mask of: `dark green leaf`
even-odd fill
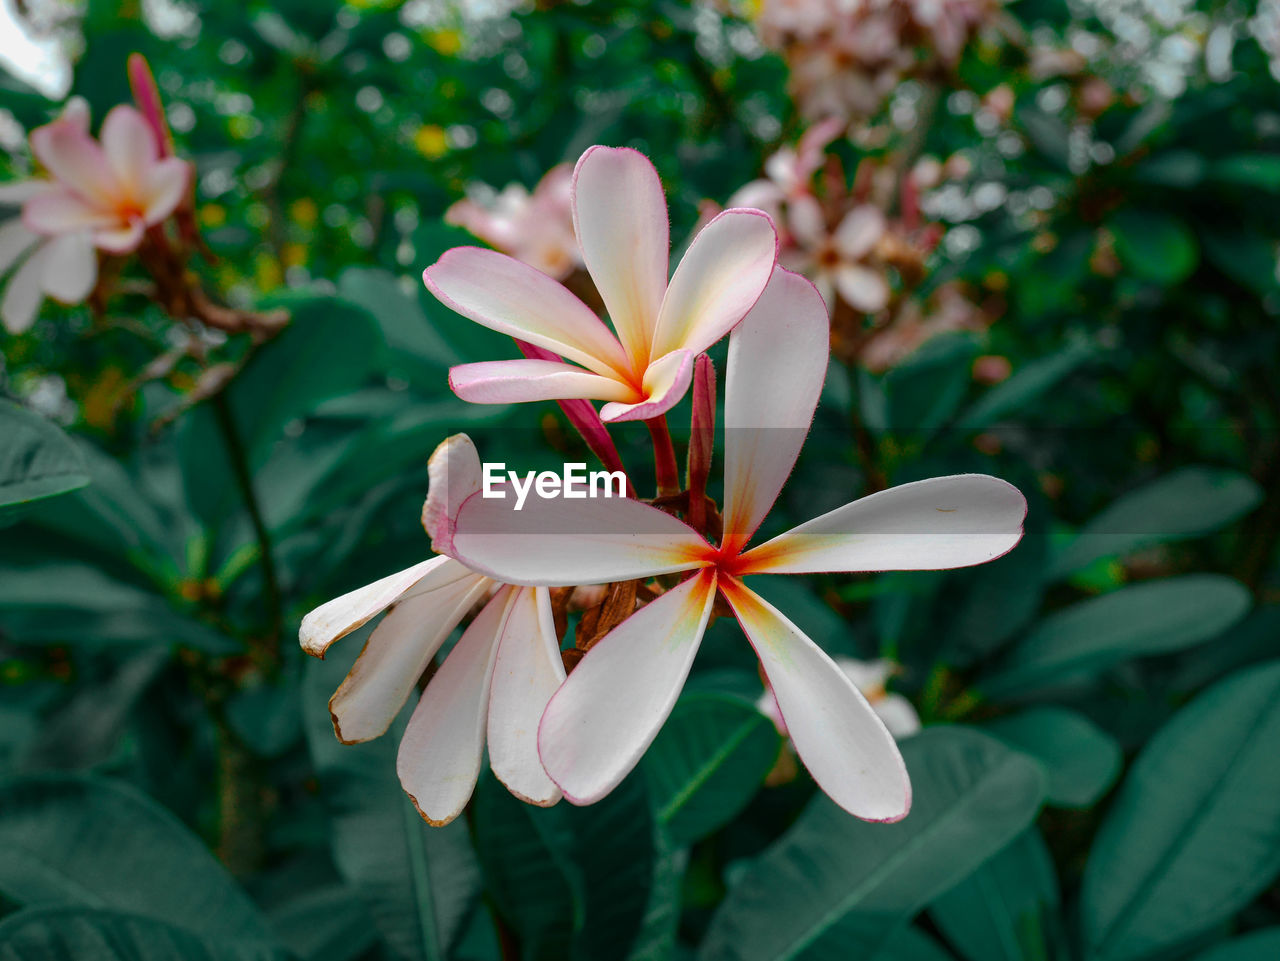
[[[87,466],[75,443],[56,426],[35,413],[8,400],[0,399],[0,525],[17,518],[19,505],[71,491],[86,485],[90,482]]]
[[[1162,211],[1124,208],[1115,213],[1108,223],[1115,240],[1116,251],[1124,265],[1140,278],[1164,285],[1173,285],[1186,279],[1194,271],[1199,259],[1198,246],[1194,235],[1183,221]]]
[[[1280,158],[1272,154],[1239,154],[1219,160],[1212,165],[1211,176],[1213,180],[1271,192],[1280,192]]]
[[[363,901],[352,890],[339,886],[311,891],[293,900],[271,915],[271,924],[281,943],[300,961],[353,961],[363,955],[378,942],[377,930]]]
[[[962,429],[975,430],[993,426],[1007,416],[1025,412],[1026,408],[1094,355],[1096,349],[1092,344],[1075,343],[1056,353],[1025,365],[1005,381],[995,386],[966,410],[959,415],[956,426]]]
[[[1222,943],[1202,954],[1196,956],[1195,961],[1271,961],[1280,956],[1280,927],[1269,927]]]
[[[975,731],[958,727],[930,728],[901,745],[913,784],[914,808],[904,821],[890,825],[862,823],[819,795],[790,830],[750,866],[732,889],[714,918],[700,956],[707,961],[776,961],[834,959],[873,955],[898,925],[975,868],[1030,824],[1043,799],[1043,776],[1036,762]]]
[[[1085,871],[1080,909],[1084,943],[1091,960],[1119,961],[1143,958],[1187,939],[1232,917],[1272,883],[1280,871],[1280,766],[1274,762],[1280,737],[1280,661],[1243,671],[1215,685],[1172,718],[1139,754],[1095,840]]]
[[[1045,706],[1030,709],[1017,714],[996,719],[984,725],[984,730],[1040,761],[1048,774],[1046,803],[1056,806],[1072,808],[1088,807],[1098,800],[1113,785],[1122,765],[1122,751],[1116,740],[1079,713],[1062,708]]]
[[[198,935],[155,918],[110,910],[62,906],[22,911],[6,919],[0,926],[0,961],[283,961],[284,953],[263,945],[238,943],[210,933]]]

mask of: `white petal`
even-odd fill
[[[322,657],[330,644],[366,623],[398,600],[410,590],[425,582],[422,592],[465,578],[472,573],[455,561],[442,556],[432,558],[334,599],[309,612],[303,619],[300,630],[300,645],[310,655]]]
[[[778,267],[763,296],[730,337],[725,404],[725,468],[724,545],[727,550],[740,550],[763,521],[790,473],[806,437],[823,384],[829,355],[829,328],[826,308],[816,288],[804,278]]]
[[[867,572],[897,570],[942,570],[982,564],[1009,552],[1021,538],[1027,503],[1016,487],[989,475],[968,474],[934,478],[901,485],[860,499],[799,526],[747,552],[743,558],[750,573],[807,573],[825,571]]]
[[[866,255],[879,239],[886,229],[884,214],[877,208],[868,204],[856,208],[845,216],[837,228],[833,238],[835,246],[845,259],[856,260]]]
[[[93,290],[97,280],[97,257],[91,237],[87,232],[61,235],[48,241],[49,254],[43,271],[42,285],[46,293],[65,304],[73,304],[83,302]]]
[[[432,540],[432,549],[441,554],[451,554],[453,527],[457,513],[465,500],[481,489],[482,477],[481,463],[474,444],[466,434],[460,433],[449,437],[436,448],[428,462],[428,494],[424,504],[421,519],[424,528]]]
[[[0,205],[10,205],[17,206],[40,194],[59,189],[53,181],[38,178],[0,185]]]
[[[698,233],[678,265],[662,303],[650,356],[656,358],[676,350],[687,350],[695,354],[702,352],[718,341],[739,323],[760,297],[769,281],[777,259],[778,242],[775,228],[768,215],[759,210],[731,209],[720,214]]]
[[[471,403],[488,404],[501,404],[573,399],[630,400],[636,396],[634,388],[614,378],[593,373],[573,364],[540,359],[514,359],[457,365],[449,370],[449,386],[458,397]]]
[[[873,268],[859,264],[841,264],[834,269],[833,276],[835,286],[843,300],[857,310],[868,313],[879,311],[888,303],[890,292],[887,281],[881,272]]]
[[[588,805],[606,796],[634,768],[672,710],[682,688],[703,635],[715,596],[716,575],[705,570],[672,589],[621,623],[591,648],[547,706],[539,731],[538,746],[545,769],[572,803]]]
[[[402,786],[424,819],[435,825],[444,825],[461,813],[473,791],[481,767],[494,661],[511,591],[505,587],[492,598],[462,636],[424,692],[401,741],[397,758],[397,770]]]
[[[121,104],[111,109],[103,121],[100,137],[105,158],[117,180],[125,190],[137,198],[141,193],[141,186],[149,168],[158,160],[158,146],[153,132],[144,117],[132,106]]]
[[[885,694],[880,700],[874,702],[872,706],[887,728],[898,739],[902,739],[918,733],[922,727],[918,713],[910,701],[899,693]]]
[[[539,497],[531,487],[521,509],[515,510],[516,496],[507,484],[502,487],[503,497],[476,495],[468,499],[459,513],[453,540],[455,555],[469,567],[505,583],[548,586],[604,583],[692,569],[701,565],[701,558],[713,550],[704,539],[677,518],[641,502],[621,497],[575,499]]]
[[[554,627],[549,594],[545,588],[520,588],[513,594],[500,640],[493,676],[487,726],[490,764],[495,775],[514,795],[529,803],[547,806],[559,800],[562,794],[544,770],[538,754],[537,740],[538,724],[549,701],[566,677]]]
[[[3,298],[0,302],[0,317],[7,331],[13,334],[19,334],[30,328],[36,317],[43,299],[42,279],[48,251],[48,244],[43,244],[35,249],[9,278]]]
[[[144,173],[140,186],[141,198],[144,204],[144,220],[147,225],[155,225],[169,217],[187,194],[192,175],[191,165],[186,161],[173,157],[169,157],[149,166]]]
[[[907,815],[912,796],[907,772],[892,735],[857,688],[824,651],[778,611],[739,582],[727,581],[722,587],[762,665],[797,753],[821,789],[843,809],[864,820],[895,821]]]
[[[487,578],[473,574],[433,591],[409,597],[394,604],[373,632],[348,675],[330,700],[329,707],[337,737],[345,743],[363,742],[382,735],[399,713],[431,659],[455,627],[484,596],[491,583]]]
[[[603,405],[600,411],[601,420],[607,423],[634,420],[644,420],[660,416],[676,405],[685,395],[692,380],[695,355],[684,349],[663,356],[649,365],[644,374],[642,385],[645,395],[644,399],[637,402],[612,401]]]
[[[41,239],[39,235],[29,230],[18,217],[0,224],[0,275],[5,272],[24,254],[28,251]]]
[[[667,285],[669,234],[666,201],[656,169],[643,154],[631,149],[594,146],[583,153],[575,168],[572,187],[573,221],[585,263],[618,334],[635,367],[642,369],[649,359],[652,336]]]

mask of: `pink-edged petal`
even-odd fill
[[[646,370],[643,379],[644,399],[638,402],[628,403],[616,401],[602,405],[600,415],[605,423],[649,419],[665,413],[679,403],[689,388],[692,379],[695,356],[691,351],[679,350],[666,355],[651,363]]]
[[[17,217],[0,225],[0,274],[4,273],[40,240],[41,236],[30,231]]]
[[[775,608],[739,582],[726,579],[721,587],[759,658],[796,752],[821,789],[840,807],[863,820],[896,821],[906,816],[911,804],[911,790],[907,772],[892,735],[858,689],[829,656]]]
[[[36,248],[9,278],[0,305],[0,317],[6,330],[12,334],[19,334],[29,329],[35,320],[44,297],[41,281],[47,259],[47,243]]]
[[[663,300],[651,351],[651,357],[660,357],[672,351],[684,349],[697,354],[709,348],[738,324],[760,297],[776,264],[778,248],[777,234],[771,219],[762,210],[730,209],[720,214],[698,233],[678,265]]]
[[[562,362],[536,359],[521,359],[473,363],[450,368],[448,383],[457,396],[471,403],[498,404],[567,399],[629,400],[635,397],[635,390],[615,379],[590,372],[580,367]]]
[[[372,633],[346,678],[329,701],[329,708],[335,732],[343,743],[357,743],[381,736],[399,713],[431,659],[455,627],[484,596],[492,583],[481,575],[471,575],[434,591],[408,597],[394,604]]]
[[[493,675],[487,725],[487,741],[491,767],[496,777],[519,799],[541,806],[548,806],[560,800],[561,792],[544,770],[538,754],[537,735],[539,722],[550,699],[566,678],[553,621],[549,594],[546,588],[519,588],[513,594],[501,635]]]
[[[128,223],[115,227],[95,230],[93,234],[94,243],[99,248],[110,253],[121,254],[130,253],[138,247],[142,240],[145,232],[145,224],[141,217],[131,219]]]
[[[482,760],[493,667],[512,589],[504,587],[494,596],[467,629],[426,688],[400,742],[396,768],[402,786],[424,819],[437,827],[454,819],[464,808],[476,784]]]
[[[764,519],[781,490],[805,440],[820,395],[829,356],[829,328],[825,304],[811,282],[779,267],[757,304],[730,337],[725,404],[725,459],[724,549],[740,551]]]
[[[133,196],[140,196],[143,181],[148,172],[148,168],[158,160],[158,147],[153,133],[145,118],[132,106],[122,104],[112,108],[104,119],[100,135],[103,153],[118,182],[124,190]]]
[[[886,230],[885,217],[879,209],[869,204],[865,204],[856,208],[844,217],[833,236],[834,245],[842,256],[850,260],[856,260],[868,254]]]
[[[32,179],[0,185],[0,205],[20,205],[39,194],[60,189],[53,181],[42,179]]]
[[[587,804],[600,800],[624,779],[639,761],[675,705],[703,636],[715,596],[716,574],[708,569],[694,576],[630,616],[592,647],[547,706],[538,734],[538,747],[545,769],[573,804]]]
[[[573,221],[585,264],[601,296],[620,340],[636,368],[642,367],[651,356],[650,345],[668,280],[669,229],[666,202],[658,172],[644,155],[632,149],[593,146],[581,156],[574,171],[572,190]]]
[[[72,120],[60,119],[33,130],[30,139],[33,152],[46,169],[66,187],[93,202],[109,206],[119,193],[119,186],[102,149],[79,124]]]
[[[890,294],[888,283],[883,273],[871,267],[860,264],[845,264],[836,267],[833,272],[834,285],[843,300],[857,310],[868,313],[879,311],[887,305]]]
[[[500,496],[474,495],[465,502],[458,516],[453,541],[456,556],[469,567],[507,583],[531,585],[597,584],[693,569],[702,565],[713,549],[695,532],[676,517],[626,497],[544,498],[531,486],[521,509],[515,510],[517,499],[511,484],[503,484]]]
[[[147,225],[154,225],[163,221],[171,215],[187,194],[191,176],[191,166],[186,161],[171,157],[150,166],[144,174],[141,185],[141,199],[144,206],[143,219]]]
[[[300,644],[305,652],[321,658],[333,642],[362,626],[412,589],[423,586],[419,593],[447,585],[468,576],[472,573],[455,561],[442,556],[432,558],[331,600],[309,612],[303,619],[299,634]]]
[[[119,224],[119,218],[112,213],[92,206],[78,195],[65,190],[58,190],[39,194],[23,205],[23,222],[31,231],[45,235],[54,235],[67,232],[76,232],[88,229],[95,230],[114,227]]]
[[[556,281],[532,267],[504,254],[476,247],[458,247],[445,252],[437,262],[424,270],[424,283],[440,301],[458,313],[486,327],[545,348],[605,376],[630,370],[623,347],[598,317],[572,293]]]
[[[421,517],[423,526],[431,539],[433,550],[440,554],[451,554],[454,523],[458,512],[467,498],[481,489],[482,479],[482,468],[475,445],[467,435],[460,433],[449,437],[434,450],[428,462],[429,486]]]
[[[900,485],[855,501],[801,525],[747,552],[742,558],[751,573],[867,572],[897,570],[936,570],[966,567],[991,561],[1012,549],[1020,541],[1027,507],[1024,496],[1013,485],[989,475],[969,474],[934,478]]]
[[[65,304],[73,304],[83,302],[92,291],[97,281],[97,255],[88,231],[72,234],[64,234],[47,241],[48,252],[42,275],[42,287],[48,295]]]

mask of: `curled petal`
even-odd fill
[[[471,403],[498,404],[568,399],[632,400],[637,393],[634,389],[615,379],[590,372],[580,367],[562,362],[537,359],[521,359],[465,364],[450,368],[449,384],[457,396]]]
[[[579,499],[540,497],[531,486],[521,508],[516,510],[517,496],[506,483],[493,497],[474,495],[465,502],[458,516],[453,542],[456,556],[471,568],[507,583],[545,586],[604,583],[703,567],[705,557],[714,550],[696,532],[669,514],[635,500],[618,496]]]
[[[906,816],[911,805],[911,790],[907,772],[892,735],[852,681],[817,645],[766,601],[737,581],[726,579],[721,588],[738,618],[763,667],[785,727],[802,762],[825,793],[842,808],[861,819],[876,821],[896,821]]]
[[[59,235],[47,241],[48,252],[42,276],[42,286],[45,292],[55,299],[66,304],[82,303],[89,295],[97,282],[97,258],[90,234],[86,232]]]
[[[678,350],[658,359],[646,369],[642,384],[645,398],[639,402],[625,403],[616,401],[602,405],[601,418],[605,423],[648,419],[659,416],[672,408],[683,398],[691,383],[694,363],[694,354],[685,350]]]
[[[641,368],[653,355],[649,348],[667,284],[669,235],[666,201],[657,171],[644,155],[632,149],[595,146],[583,153],[574,170],[572,190],[573,221],[586,266],[606,306],[609,315],[634,367]]]
[[[445,586],[472,575],[466,568],[449,558],[441,556],[430,559],[336,598],[309,612],[303,619],[300,630],[300,644],[308,654],[321,657],[333,642],[357,629],[410,592],[423,593]]]
[[[454,520],[463,502],[481,489],[482,477],[481,464],[474,444],[466,434],[455,434],[436,447],[428,463],[429,488],[422,512],[422,521],[424,528],[432,540],[432,549],[439,554],[451,553]]]
[[[397,757],[397,770],[402,786],[423,818],[433,825],[443,825],[454,819],[467,804],[479,775],[483,752],[493,669],[512,589],[505,586],[493,597],[464,633],[426,688],[410,720],[400,744]]]
[[[538,749],[547,772],[573,804],[590,804],[606,796],[634,768],[672,710],[685,681],[704,632],[715,595],[716,574],[708,569],[694,576],[629,617],[592,647],[547,706],[538,734]]]
[[[818,517],[743,554],[746,573],[807,573],[823,571],[865,572],[897,570],[937,570],[965,567],[988,562],[1010,551],[1022,537],[1027,502],[1020,492],[1007,482],[987,475],[965,474],[916,481],[873,494]]]
[[[467,613],[483,596],[490,586],[489,580],[479,575],[473,575],[431,592],[409,597],[394,604],[372,633],[350,672],[328,703],[336,735],[346,744],[370,740],[384,734],[415,688],[419,678],[444,641]]]
[[[678,265],[663,299],[650,355],[656,358],[676,350],[688,350],[697,355],[724,337],[745,316],[764,291],[776,263],[778,246],[776,231],[768,215],[759,210],[731,209],[720,214],[698,233]]]
[[[547,807],[559,800],[562,794],[545,772],[538,754],[537,741],[538,725],[548,702],[564,680],[565,673],[553,621],[549,595],[545,588],[519,588],[514,592],[500,639],[493,675],[487,726],[490,765],[495,775],[516,796],[529,803]]]
[[[542,347],[605,376],[614,376],[631,369],[621,344],[593,312],[562,285],[532,267],[506,255],[476,247],[458,247],[445,252],[437,262],[424,271],[424,283],[444,305],[486,327]]]
[[[810,281],[778,267],[762,297],[730,337],[725,406],[725,474],[724,547],[735,552],[742,549],[768,513],[788,477],[806,437],[824,381],[829,354],[828,316],[822,299]]]

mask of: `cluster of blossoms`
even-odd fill
[[[907,77],[927,77],[955,65],[966,43],[980,30],[991,23],[999,10],[1001,0],[763,0],[754,6],[753,18],[762,43],[784,56],[790,69],[790,94],[805,115],[814,119],[836,115],[850,121],[865,118],[877,112],[890,93]]]
[[[827,308],[812,283],[779,265],[773,221],[759,209],[728,209],[701,229],[668,280],[668,224],[662,187],[651,163],[634,151],[593,146],[579,160],[572,179],[571,204],[577,244],[612,326],[553,278],[510,256],[476,248],[451,249],[423,275],[430,291],[459,314],[517,339],[525,358],[460,366],[450,373],[456,394],[477,403],[557,400],[607,466],[620,463],[608,424],[644,419],[654,440],[658,496],[576,500],[532,498],[519,509],[513,495],[486,496],[476,447],[461,434],[447,440],[433,455],[423,521],[437,556],[329,602],[304,618],[300,642],[312,655],[386,611],[330,705],[339,739],[358,742],[385,732],[454,628],[471,617],[460,639],[426,684],[400,745],[397,765],[402,784],[425,819],[444,824],[463,811],[479,775],[486,743],[493,773],[517,796],[535,804],[592,803],[609,793],[634,768],[674,707],[710,619],[729,615],[739,622],[767,680],[776,721],[819,786],[849,813],[873,821],[900,820],[910,808],[910,784],[893,736],[849,673],[750,586],[751,575],[941,569],[984,563],[1012,549],[1021,538],[1026,500],[1009,484],[987,475],[958,475],[909,483],[862,498],[752,547],[796,460],[813,418],[830,354]],[[704,350],[729,335],[723,410],[724,502],[720,508],[705,494],[717,408],[714,369]],[[693,420],[685,483],[680,483],[665,415],[693,387]],[[584,605],[570,650],[562,650],[566,609]]]
[[[959,156],[944,163],[925,157],[904,173],[867,159],[858,167],[851,190],[839,159],[826,150],[844,129],[841,121],[830,119],[809,127],[794,147],[785,146],[766,161],[765,177],[743,186],[728,200],[731,205],[750,205],[767,211],[779,227],[781,264],[810,278],[821,293],[832,316],[832,347],[839,358],[880,372],[897,364],[929,338],[948,331],[985,329],[994,318],[969,297],[959,283],[942,284],[923,300],[913,293],[927,276],[926,263],[945,233],[944,225],[926,220],[921,212],[920,196],[946,179],[965,176],[968,164]],[[896,205],[896,217],[885,214]]]

